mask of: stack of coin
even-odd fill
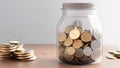
[[[109,51],[106,56],[106,58],[111,59],[120,59],[120,50],[111,50],[113,51]]]
[[[23,48],[23,44],[20,44],[19,41],[9,41],[9,43],[4,43],[0,45],[0,60],[6,60],[12,58],[22,61],[31,61],[36,59],[37,58],[34,54],[34,50],[25,49]]]
[[[13,58],[14,58],[21,61],[31,61],[36,59],[37,58],[34,54],[34,50],[25,49],[27,50],[24,49],[24,48],[20,48],[18,49],[14,52],[13,53]]]
[[[0,60],[10,59],[11,57],[11,53],[15,51],[16,47],[7,43],[2,43],[0,46]]]
[[[94,62],[99,59],[101,58],[101,43],[100,41],[101,37],[99,33],[94,31],[92,33],[91,31],[93,30],[82,30],[86,28],[82,28],[82,26],[80,25],[78,26],[74,24],[75,25],[68,25],[64,31],[59,33],[58,42],[59,40],[59,57],[60,61],[64,62],[62,63],[75,64],[88,64]]]

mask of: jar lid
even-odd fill
[[[91,3],[63,3],[63,8],[61,9],[66,10],[66,9],[71,10],[75,10],[73,9],[77,10],[82,9],[88,9],[86,10],[90,9],[91,10],[95,9],[95,4]]]

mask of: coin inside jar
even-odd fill
[[[83,44],[81,40],[75,40],[73,43],[73,47],[75,48],[79,48],[82,47]]]
[[[67,37],[65,33],[64,34],[63,32],[59,34],[59,38],[58,38],[60,42],[63,42],[66,38]]]
[[[89,47],[87,47],[83,49],[83,51],[84,55],[89,56],[91,55],[92,51],[93,50]]]
[[[83,54],[83,49],[81,47],[80,49],[76,49],[75,56],[77,57],[81,57],[85,54]]]
[[[69,37],[72,39],[75,39],[79,38],[80,34],[80,32],[76,26],[74,29],[70,31]]]
[[[101,54],[99,53],[101,53],[99,49],[97,50],[93,50],[91,54],[91,58],[94,60],[98,59],[98,57],[99,59]]]
[[[68,61],[72,61],[74,57],[73,55],[69,55],[65,53],[64,56],[64,58]]]
[[[74,26],[72,25],[68,25],[70,26],[67,26],[64,32],[68,34],[70,33],[70,31],[74,29]]]
[[[67,47],[66,49],[66,53],[69,55],[74,55],[75,53],[75,48],[73,47]]]
[[[70,46],[73,42],[73,40],[72,39],[68,37],[64,42],[65,47],[66,46]]]
[[[83,32],[81,35],[81,40],[85,42],[88,42],[92,40],[92,35],[88,32]]]
[[[91,43],[91,48],[94,50],[99,49],[101,45],[99,41],[97,40],[93,40]]]

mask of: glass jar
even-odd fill
[[[64,63],[75,65],[81,65],[86,64],[97,63],[101,61],[102,59],[102,37],[101,28],[101,24],[98,19],[96,15],[97,13],[95,9],[95,8],[94,4],[90,3],[63,3],[63,7],[62,9],[63,11],[62,16],[58,23],[57,28],[57,52],[59,60]]]

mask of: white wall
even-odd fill
[[[56,27],[57,21],[58,21],[61,15],[61,9],[60,11],[61,5],[61,3],[65,1],[61,0],[0,0],[0,42],[6,42],[10,40],[18,40],[25,43],[55,43],[55,37],[56,31],[55,33]],[[120,1],[118,0],[88,0],[90,1],[85,0],[75,0],[77,1],[85,1],[89,2],[92,1],[96,3],[97,5],[99,15],[98,13],[98,15],[103,25],[104,43],[107,44],[120,44],[120,24],[120,7],[119,9],[120,3],[119,5]],[[68,1],[70,0],[66,0],[66,2]]]

